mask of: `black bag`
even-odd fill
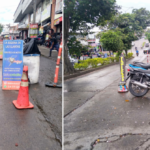
[[[29,42],[24,45],[23,52],[25,54],[41,54],[38,47],[36,42],[35,39],[31,39]]]

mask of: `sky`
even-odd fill
[[[122,7],[121,11],[124,13],[131,13],[132,11],[132,9],[138,9],[142,7],[145,8],[150,11],[150,1],[148,0],[116,0],[116,1],[119,6],[123,6]]]
[[[11,23],[11,24],[13,23],[13,19],[14,13],[20,1],[21,0],[0,0],[0,23],[5,24]],[[132,9],[135,8],[139,8],[143,7],[150,11],[150,1],[148,0],[116,0],[118,5],[122,6],[121,12],[122,11],[124,13],[126,12],[131,13]]]
[[[16,9],[20,1],[21,0],[0,0],[0,23],[3,24],[10,24],[8,23],[13,24],[13,17]]]

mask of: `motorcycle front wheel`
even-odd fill
[[[145,95],[149,90],[148,88],[144,88],[134,84],[133,85],[130,81],[129,83],[129,90],[131,94],[137,97],[141,97]],[[132,80],[134,80],[140,82],[141,77],[133,76]],[[143,77],[143,82],[146,81],[145,77],[144,79]]]

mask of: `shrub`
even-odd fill
[[[130,52],[130,54],[129,52],[125,58],[128,59],[133,57],[133,53]]]
[[[142,47],[146,46],[145,45],[145,42],[143,42]]]
[[[131,52],[126,55],[130,58],[134,57],[133,56],[133,52],[132,54]]]
[[[85,60],[87,62],[88,66],[90,66],[92,61],[93,60],[89,58]]]
[[[75,70],[76,69],[83,70],[88,68],[88,66],[87,62],[82,62],[84,63],[78,63],[80,64],[76,63],[74,65]]]
[[[103,58],[104,64],[106,65],[110,63],[110,59],[108,58]]]
[[[97,58],[93,58],[95,59],[92,59],[91,64],[92,67],[96,68],[98,66],[98,62]]]
[[[119,62],[119,58],[120,60],[119,56],[116,56],[115,59],[116,62]]]
[[[114,62],[115,61],[115,57],[110,57],[111,62]]]
[[[101,63],[99,64],[104,65],[104,61],[103,58],[97,58],[98,63]]]

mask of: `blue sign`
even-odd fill
[[[5,84],[5,88],[8,88],[8,84],[9,86],[10,84],[9,88],[11,89],[15,88],[15,83],[18,87],[18,81],[22,81],[21,80],[23,69],[23,41],[21,40],[4,40],[3,43],[3,59],[2,76],[2,80]],[[7,81],[12,81],[9,83],[5,81]]]

